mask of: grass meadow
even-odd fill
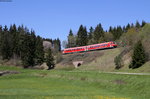
[[[7,70],[13,71],[17,71],[21,72],[19,74],[15,74],[0,76],[0,99],[149,99],[150,97],[150,76],[148,75],[130,75],[116,74],[112,74],[104,73],[96,71],[84,71],[84,72],[79,70],[73,71],[75,70],[49,70],[51,71],[43,70],[35,70],[18,68],[16,67],[0,66],[0,71]]]

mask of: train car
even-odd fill
[[[82,47],[76,47],[64,49],[62,53],[65,54],[69,53],[82,52],[86,51],[85,46],[80,46]]]
[[[112,48],[118,47],[116,46],[118,45],[114,42],[112,41],[110,42],[101,43],[99,44],[95,44],[87,46],[87,49],[88,51],[101,49]]]
[[[109,42],[108,42],[96,44],[86,46],[76,47],[64,49],[62,53],[65,54],[79,52],[89,51],[96,50],[109,48],[113,48],[117,47],[117,44],[115,42],[111,41]]]

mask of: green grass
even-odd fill
[[[8,75],[4,76],[0,76],[0,99],[149,99],[150,95],[150,76],[138,75],[127,75],[111,74],[103,73],[96,71],[85,71],[85,72],[70,70],[53,70],[49,71],[41,70],[33,70],[18,68],[14,67],[0,66],[0,70],[13,70],[22,72],[19,74]]]
[[[125,72],[138,73],[150,73],[150,61],[147,62],[139,68],[133,69],[129,69],[129,64],[127,64],[122,68],[118,70],[114,70],[114,72]]]
[[[77,69],[82,70],[92,70],[96,71],[94,70],[107,71],[113,71],[115,67],[114,60],[114,59],[120,52],[120,48],[114,48],[116,49],[101,50],[100,52],[104,53],[103,54],[102,56],[98,57],[94,60],[91,62],[87,64],[82,64],[84,65],[79,68]]]

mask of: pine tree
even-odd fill
[[[70,29],[68,37],[68,43],[67,47],[70,48],[71,47],[75,47],[76,45],[76,40],[74,35],[73,34],[72,30]]]
[[[30,38],[29,49],[30,53],[29,51],[30,55],[30,65],[33,66],[35,65],[35,60],[36,54],[35,56],[36,46],[36,36],[34,31],[32,29],[31,31]]]
[[[23,55],[21,55],[25,52],[22,51],[23,47],[24,40],[26,33],[26,32],[23,25],[21,26],[19,26],[17,30],[19,34],[19,36],[18,40],[19,38],[18,42],[18,46],[19,54],[19,58],[21,59]]]
[[[10,34],[6,25],[5,24],[3,31],[3,32],[1,36],[1,50],[2,58],[5,59],[10,59],[12,56],[12,38]]]
[[[25,69],[26,68],[28,67],[31,66],[30,59],[31,59],[30,55],[30,53],[31,55],[29,46],[30,42],[30,35],[28,31],[27,33],[21,36],[22,37],[21,46],[21,57],[22,63]]]
[[[12,26],[11,24],[9,31],[12,36],[12,46],[13,54],[13,58],[15,58],[19,57],[20,53],[19,46],[19,37],[20,35],[18,31],[17,32],[17,28],[15,24],[13,24]]]
[[[38,35],[36,39],[36,43],[35,56],[35,64],[42,64],[44,61],[44,52],[43,41],[41,37],[39,36]]]
[[[49,68],[47,69],[49,70],[54,68],[55,66],[54,61],[54,57],[53,57],[51,49],[48,49],[48,51],[46,57],[46,63]]]
[[[80,25],[77,35],[77,39],[76,42],[77,46],[82,46],[87,45],[87,32],[86,27],[83,27],[83,25]]]
[[[90,29],[90,32],[88,34],[88,40],[91,40],[92,39],[94,30],[93,27],[90,27],[89,31]]]
[[[132,22],[131,27],[132,28],[134,28],[134,24]]]
[[[22,37],[22,39],[21,44],[22,42],[21,47],[21,56],[22,62],[25,68],[29,66],[34,66],[35,64],[35,57],[36,45],[35,47],[36,41],[36,37],[34,31],[30,31],[32,32],[30,33],[27,28],[25,28],[24,32],[25,30],[25,33]]]
[[[104,32],[102,27],[101,24],[98,24],[94,31],[93,36],[94,41],[95,39],[95,43],[98,43],[104,40]]]
[[[70,28],[69,35],[69,36],[73,36],[73,33],[71,29]]]
[[[128,29],[132,28],[131,27],[129,23],[128,23],[126,27],[126,31],[127,33]]]
[[[109,32],[113,33],[112,32],[113,29],[111,25],[109,28]]]
[[[136,22],[136,28],[140,28],[141,27],[139,22],[137,20]]]
[[[121,26],[117,26],[117,28],[115,27],[111,29],[111,33],[113,34],[114,41],[115,40],[119,39],[124,32],[125,26],[123,30]]]
[[[134,69],[139,67],[143,65],[146,61],[146,57],[144,49],[142,44],[141,41],[138,41],[134,48],[134,52],[133,52],[131,64],[129,65],[129,69],[130,68]]]
[[[0,26],[0,56],[2,53],[1,54],[2,45],[2,40],[3,32],[1,24]]]
[[[126,29],[126,27],[124,25],[123,27],[122,30],[123,28],[123,33],[127,32]]]
[[[119,39],[123,33],[123,30],[121,26],[118,26],[117,29],[116,33],[117,31],[116,35],[117,33],[116,38],[117,39]]]
[[[53,44],[54,52],[55,54],[61,51],[61,43],[58,37],[57,39],[55,39],[53,40]]]
[[[61,49],[61,42],[59,38],[57,38],[58,50],[60,53]]]
[[[94,42],[93,38],[93,35],[94,31],[93,27],[90,27],[88,34],[88,44],[94,44],[93,40]]]
[[[143,26],[147,23],[144,21],[142,21],[142,23],[141,27],[145,27]]]
[[[82,43],[83,47],[85,45],[87,45],[88,39],[87,30],[85,26],[83,30],[83,35],[82,40],[81,40],[83,44]]]

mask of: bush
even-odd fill
[[[122,57],[123,56],[119,55],[115,57],[114,61],[116,66],[115,69],[119,69],[124,66],[123,65]]]

